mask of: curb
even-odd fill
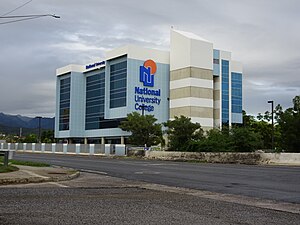
[[[79,177],[80,173],[81,172],[77,171],[75,173],[68,175],[57,177],[43,177],[37,176],[37,177],[19,178],[8,178],[0,179],[0,187],[1,185],[20,184],[37,183],[54,182],[71,180],[76,178]]]

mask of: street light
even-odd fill
[[[271,108],[272,112],[271,110],[272,114],[272,150],[274,150],[274,102],[275,101],[271,100],[267,102],[271,104]]]

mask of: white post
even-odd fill
[[[95,148],[95,144],[89,144],[89,155],[94,155]]]
[[[42,143],[41,146],[41,152],[45,152],[45,143]]]
[[[35,145],[37,144],[33,143],[32,144],[32,152],[35,152]]]
[[[12,150],[10,149],[11,147],[11,143],[8,143],[8,150]]]
[[[105,155],[109,156],[110,154],[110,148],[111,144],[105,144]]]
[[[82,144],[77,144],[75,145],[76,147],[76,154],[79,154],[80,152],[80,145]]]
[[[63,153],[66,154],[67,154],[67,150],[68,144],[63,144]]]
[[[23,151],[26,151],[26,147],[27,143],[23,143]]]
[[[51,145],[52,149],[52,153],[55,153],[56,147],[56,143],[52,143],[52,147]]]
[[[125,156],[126,154],[126,146],[123,144],[116,144],[115,147],[115,155],[120,156]]]

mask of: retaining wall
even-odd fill
[[[202,162],[215,163],[229,163],[252,164],[277,164],[296,165],[300,165],[300,153],[255,153],[257,152],[251,153],[244,153],[220,152],[216,153],[212,152],[183,152],[161,151],[145,151],[145,158],[152,159],[168,160],[177,161],[187,161],[194,160]]]

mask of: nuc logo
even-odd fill
[[[140,82],[141,82],[145,85],[143,86],[153,87],[154,85],[154,75],[156,72],[157,68],[156,63],[152,60],[148,60],[144,62],[143,66],[140,66]]]

